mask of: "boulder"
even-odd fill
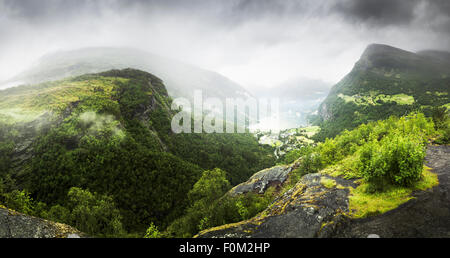
[[[250,192],[255,192],[263,194],[269,186],[280,185],[284,183],[288,177],[294,166],[276,166],[271,168],[265,169],[256,173],[247,181],[238,185],[229,191],[231,195],[244,194]]]
[[[67,225],[53,222],[31,216],[25,215],[0,206],[0,238],[70,238],[76,238],[85,237],[85,235],[77,230]]]
[[[281,238],[328,237],[334,230],[335,226],[340,224],[348,210],[348,203],[349,187],[356,187],[353,181],[332,177],[318,173],[306,175],[291,189],[279,197],[264,211],[255,217],[249,220],[237,223],[222,226],[200,232],[197,237],[216,238],[229,237],[244,238],[248,237],[257,238]],[[336,181],[336,186],[330,188],[321,183],[323,178],[331,179]]]

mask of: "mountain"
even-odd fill
[[[217,206],[224,205],[234,201],[240,207],[238,211],[241,217],[223,225],[216,223],[215,227],[204,228],[195,237],[216,238],[225,238],[346,237],[446,237],[450,231],[448,198],[449,146],[429,146],[430,141],[447,144],[448,140],[440,141],[435,139],[448,139],[450,120],[444,111],[450,107],[448,92],[450,84],[450,53],[437,51],[425,51],[414,53],[384,45],[369,45],[350,73],[332,88],[324,102],[320,105],[319,114],[315,121],[321,128],[319,140],[327,140],[288,153],[292,163],[263,170],[255,174],[247,181],[232,188]],[[415,174],[408,183],[399,179],[404,176],[408,177]]]
[[[31,84],[60,79],[72,76],[76,76],[88,73],[96,73],[113,69],[118,69],[133,68],[149,72],[155,74],[163,80],[171,97],[185,97],[192,98],[194,89],[202,90],[204,95],[212,97],[229,98],[239,97],[246,98],[250,94],[239,85],[220,74],[177,61],[152,54],[141,50],[126,48],[119,48],[97,47],[95,48],[86,48],[70,51],[64,51],[48,54],[39,59],[35,65],[29,69],[5,82],[3,87],[24,84]]]
[[[225,178],[234,185],[246,180],[253,173],[274,164],[273,149],[259,146],[257,139],[250,134],[174,134],[171,129],[171,120],[175,111],[170,110],[171,100],[161,79],[149,73],[133,69],[123,69],[83,75],[60,80],[10,88],[0,91],[0,203],[14,210],[68,224],[92,236],[122,236],[126,234],[142,234],[152,222],[162,229],[183,213],[189,201],[186,197],[204,170],[219,168],[225,171]]]
[[[391,115],[402,115],[414,110],[419,110],[429,115],[433,107],[440,106],[449,107],[450,99],[448,91],[450,87],[450,53],[446,52],[429,50],[415,53],[385,45],[373,44],[367,47],[359,60],[354,66],[351,72],[332,88],[328,96],[319,107],[319,115],[312,121],[321,125],[322,130],[317,137],[331,137],[345,129],[351,129],[362,123],[386,118]]]

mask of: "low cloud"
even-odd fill
[[[427,49],[450,50],[450,2],[445,0],[362,0],[306,0],[302,1],[288,0],[190,0],[154,0],[142,1],[102,0],[98,1],[46,0],[0,0],[0,81],[5,80],[24,69],[41,56],[49,52],[95,46],[134,47],[219,72],[245,87],[255,90],[259,87],[277,87],[287,81],[302,77],[335,83],[349,72],[366,46],[371,43],[384,43],[412,51]]]

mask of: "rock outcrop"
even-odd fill
[[[31,159],[33,152],[33,143],[43,132],[48,131],[52,123],[57,123],[51,119],[55,119],[50,112],[45,112],[33,120],[29,122],[23,123],[16,123],[15,130],[17,134],[13,151],[13,153],[11,156],[11,168],[12,174],[15,178],[23,176],[21,172],[21,168],[25,164]]]
[[[86,237],[86,235],[67,225],[53,222],[19,213],[0,206],[0,238],[75,238]]]
[[[266,189],[270,186],[274,186],[283,184],[285,182],[293,168],[293,166],[276,166],[271,168],[265,169],[256,173],[247,181],[238,185],[229,191],[231,195],[244,194],[248,192],[256,192],[261,194],[265,192]]]
[[[253,218],[245,221],[213,228],[200,232],[196,237],[205,238],[262,238],[347,237],[358,237],[362,238],[378,236],[382,238],[391,237],[450,237],[450,146],[430,146],[427,151],[426,163],[438,175],[439,185],[431,189],[416,192],[413,199],[386,213],[362,219],[355,219],[347,215],[349,211],[349,199],[350,189],[357,186],[354,181],[326,175],[319,173],[305,175],[294,187],[279,197],[265,210]],[[332,184],[323,183],[332,181]]]
[[[237,223],[214,228],[201,232],[197,237],[256,237],[281,238],[304,237],[328,237],[330,233],[334,231],[334,227],[343,219],[343,213],[348,212],[348,197],[349,191],[348,187],[356,187],[353,181],[328,176],[317,173],[306,175],[291,189],[281,196],[276,199],[268,208],[257,216],[249,220]],[[325,186],[322,182],[323,179],[334,180],[337,184],[333,187]]]

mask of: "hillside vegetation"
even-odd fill
[[[217,168],[222,169],[226,180],[232,185],[247,179],[254,172],[274,164],[272,149],[260,147],[256,138],[249,134],[172,134],[169,123],[174,112],[169,109],[171,101],[161,80],[153,75],[138,70],[126,69],[81,76],[64,80],[8,89],[0,92],[0,202],[12,209],[75,226],[80,230],[92,235],[112,236],[141,235],[152,223],[160,228],[165,228],[174,220],[184,214],[189,202],[186,197],[205,170]]]
[[[333,87],[325,101],[320,106],[318,116],[312,118],[315,124],[320,125],[322,130],[316,136],[316,140],[323,140],[327,137],[332,137],[345,129],[351,129],[363,123],[384,119],[392,115],[402,116],[413,111],[420,111],[430,117],[435,107],[448,107],[450,100],[448,90],[450,86],[450,60],[447,52],[430,51],[414,53],[384,45],[373,44],[367,47],[360,59],[349,74]]]
[[[431,188],[439,184],[437,175],[424,166],[425,151],[430,139],[434,139],[443,132],[436,129],[433,120],[420,112],[401,117],[392,116],[385,120],[364,124],[350,131],[346,130],[334,138],[330,139],[308,148],[298,154],[298,159],[292,164],[289,178],[281,187],[277,186],[269,187],[264,194],[246,193],[235,196],[225,195],[223,200],[234,202],[234,206],[239,207],[242,214],[251,215],[244,218],[240,222],[219,226],[201,231],[198,237],[221,237],[225,236],[238,237],[294,237],[303,236],[310,237],[330,234],[338,221],[344,217],[349,219],[362,218],[385,213],[414,198],[413,193]],[[241,202],[247,199],[253,199],[251,203]],[[260,207],[261,203],[270,204],[266,207]]]
[[[8,208],[27,214],[71,225],[92,236],[121,237],[189,237],[232,228],[238,236],[249,236],[263,223],[259,236],[318,236],[340,217],[362,218],[387,212],[414,198],[413,193],[439,185],[438,177],[423,164],[428,144],[448,144],[450,140],[449,93],[450,80],[448,55],[433,51],[413,53],[382,45],[370,45],[352,71],[333,88],[313,119],[318,126],[285,130],[278,135],[226,134],[172,133],[170,126],[175,111],[170,110],[172,101],[161,79],[149,73],[132,69],[114,70],[33,85],[27,85],[0,91],[0,203]],[[273,142],[273,146],[258,144],[258,140]],[[274,147],[280,156],[277,161],[274,156]],[[293,229],[279,227],[279,225],[293,225]]]

